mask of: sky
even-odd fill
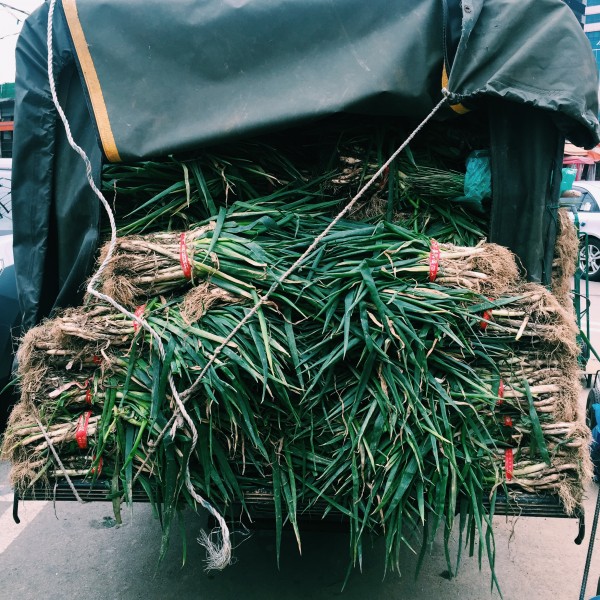
[[[27,17],[23,12],[30,13],[34,11],[39,5],[43,3],[42,0],[0,0],[0,83],[14,82],[15,78],[15,59],[14,57],[17,38],[22,25],[22,21]],[[14,10],[10,8],[14,6]]]

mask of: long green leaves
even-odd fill
[[[453,206],[447,192],[428,185],[403,158],[380,190],[385,196],[385,209],[340,222],[287,281],[280,279],[325,228],[339,207],[380,163],[383,140],[366,145],[334,143],[322,157],[296,147],[284,153],[262,145],[208,152],[198,157],[110,168],[104,189],[115,191],[120,230],[119,263],[103,275],[113,294],[125,288],[123,300],[139,309],[164,342],[167,357],[160,361],[154,339],[110,307],[92,304],[66,313],[31,337],[29,362],[22,362],[23,372],[47,369],[35,390],[39,410],[69,468],[80,477],[95,477],[102,457],[104,473],[128,499],[138,483],[155,504],[164,530],[161,552],[164,556],[174,512],[186,504],[196,506],[182,483],[187,464],[193,485],[216,506],[249,509],[247,498],[258,491],[272,501],[278,558],[283,527],[289,523],[301,548],[302,512],[338,513],[349,523],[351,563],[361,565],[364,536],[373,531],[385,536],[386,566],[397,567],[400,554],[422,531],[420,564],[433,538],[442,527],[448,571],[455,573],[461,558],[450,553],[450,536],[458,513],[459,535],[486,555],[493,573],[494,549],[490,515],[483,500],[503,485],[555,490],[574,471],[571,450],[579,440],[577,431],[557,428],[552,418],[565,384],[553,375],[551,391],[541,388],[535,374],[536,361],[551,370],[553,358],[543,357],[554,321],[545,298],[536,291],[516,289],[492,300],[477,291],[495,272],[472,260],[484,248],[455,248],[444,243],[478,244],[484,235],[480,222]],[[39,471],[60,476],[34,425],[25,419],[14,423],[4,450],[17,461],[35,463]],[[185,406],[199,437],[192,451],[193,432],[185,420],[171,420],[176,408],[166,379],[171,375],[179,392],[187,389],[254,304],[278,283],[270,298],[222,350]],[[73,425],[85,409],[93,414],[85,452],[75,442]],[[514,479],[503,470],[503,452],[515,449]],[[439,273],[432,269],[433,236],[441,245]],[[457,192],[458,177],[451,173],[452,191]],[[91,405],[86,404],[86,388],[93,389]],[[500,381],[508,391],[500,403]],[[527,344],[514,340],[517,331]]]

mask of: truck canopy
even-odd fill
[[[155,0],[57,0],[53,21],[53,66],[58,94],[74,138],[90,157],[94,180],[99,181],[103,162],[144,160],[291,127],[341,113],[422,120],[440,100],[444,86],[451,94],[440,118],[455,118],[472,109],[488,113],[494,183],[490,240],[507,246],[518,255],[528,280],[549,283],[555,233],[555,220],[564,138],[589,149],[598,143],[598,82],[596,66],[589,43],[573,13],[561,0],[403,0],[389,1],[329,0],[178,0],[174,3]],[[32,326],[57,307],[79,303],[83,285],[92,268],[98,240],[99,203],[87,185],[83,162],[70,148],[51,98],[46,61],[48,5],[44,5],[26,21],[18,43],[13,188],[15,263],[25,329]]]

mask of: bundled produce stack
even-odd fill
[[[375,529],[385,535],[388,565],[397,565],[400,549],[419,531],[423,550],[442,526],[447,550],[455,516],[473,544],[477,533],[493,569],[494,549],[491,516],[483,501],[500,490],[557,493],[570,513],[581,503],[582,483],[589,474],[587,431],[577,414],[577,331],[570,314],[547,289],[520,281],[514,258],[508,250],[485,242],[485,217],[473,214],[450,199],[462,193],[464,176],[438,157],[403,154],[353,214],[332,224],[332,218],[381,165],[384,145],[377,136],[343,138],[332,146],[250,143],[193,158],[110,168],[105,175],[106,197],[114,196],[120,235],[103,270],[100,290],[150,325],[164,345],[164,357],[149,330],[111,305],[92,298],[27,332],[19,353],[22,401],[14,410],[3,444],[4,455],[13,461],[12,481],[19,489],[64,477],[111,479],[115,492],[127,499],[140,484],[162,511],[165,547],[174,510],[194,502],[184,484],[187,467],[194,488],[221,510],[246,503],[247,495],[259,489],[271,494],[278,546],[283,525],[289,521],[300,544],[302,511],[320,509],[323,514],[340,513],[348,522],[352,560],[360,563],[364,536]],[[183,416],[169,385],[170,374],[194,428]],[[297,269],[293,267],[328,226],[330,230]]]
[[[569,216],[569,212],[567,208],[560,208],[558,211],[558,228],[552,274],[552,292],[562,305],[569,311],[574,311],[573,300],[571,296],[572,279],[575,276],[579,254],[579,241],[576,228],[572,220]]]

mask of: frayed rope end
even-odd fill
[[[205,571],[222,570],[231,564],[231,545],[229,535],[229,531],[226,525],[224,531],[222,526],[212,531],[208,535],[205,531],[201,531],[197,539],[198,543],[206,549],[207,554]],[[216,543],[212,540],[213,536],[217,538]]]

